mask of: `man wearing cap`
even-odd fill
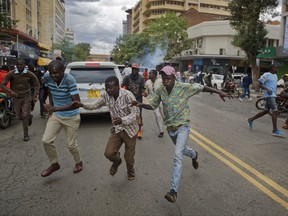
[[[178,188],[180,183],[181,175],[182,171],[183,155],[190,157],[192,160],[192,164],[195,169],[198,169],[199,165],[198,160],[198,153],[190,147],[186,146],[190,130],[189,121],[190,123],[190,110],[188,105],[188,101],[190,97],[201,92],[211,92],[219,94],[220,98],[225,101],[223,97],[232,97],[224,92],[196,83],[194,84],[176,82],[176,72],[174,68],[170,66],[166,66],[161,69],[160,73],[162,77],[162,86],[158,88],[152,98],[148,99],[148,104],[145,104],[135,101],[132,104],[146,109],[153,110],[159,106],[161,102],[163,103],[164,115],[164,123],[167,127],[167,131],[175,146],[171,189],[165,196],[168,201],[173,203],[176,201]]]
[[[139,64],[135,63],[133,63],[131,69],[132,67],[132,73],[127,76],[124,77],[121,88],[125,86],[127,90],[129,90],[135,97],[138,102],[142,103],[142,93],[144,93],[145,80],[144,79],[139,73]],[[141,127],[143,125],[142,116],[142,110],[140,107],[140,115],[139,126],[139,130],[137,134],[137,136],[140,140],[142,138],[142,134]]]

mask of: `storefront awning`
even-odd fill
[[[51,59],[39,57],[37,61],[37,64],[40,66],[45,66],[49,64],[52,60]]]
[[[262,59],[271,59],[275,57],[276,55],[276,51],[275,47],[266,47],[262,49],[261,48],[259,55],[258,53],[257,58]]]
[[[40,49],[41,50],[48,50],[49,52],[50,48],[50,47],[42,43],[38,42],[37,45]]]

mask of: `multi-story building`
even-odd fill
[[[160,17],[169,12],[174,12],[179,15],[191,8],[195,9],[199,12],[207,14],[212,14],[222,18],[228,17],[230,14],[228,11],[228,6],[229,0],[140,0],[132,9],[132,33],[138,33],[144,31],[148,24],[150,22]]]
[[[39,29],[39,41],[51,47],[53,43],[58,43],[64,40],[65,36],[65,9],[64,0],[38,0],[40,16],[39,21],[40,28]]]
[[[69,42],[74,45],[75,43],[75,34],[73,30],[74,29],[69,29],[69,28],[65,30],[65,40]]]
[[[61,42],[65,36],[65,15],[64,0],[0,0],[2,8],[0,13],[4,13],[13,20],[17,20],[16,26],[12,29],[0,29],[0,40],[1,44],[0,55],[2,65],[4,58],[7,63],[8,62],[7,58],[18,57],[26,59],[27,62],[32,61],[36,64],[37,59],[41,57],[43,50],[48,50],[52,47],[52,43]],[[47,57],[47,53],[43,56]]]
[[[183,52],[182,53],[180,58],[178,55],[177,59],[181,61],[185,71],[191,65],[193,69],[197,68],[204,71],[204,72],[208,72],[212,69],[219,73],[223,73],[227,71],[228,66],[236,66],[238,72],[244,72],[245,68],[247,68],[247,62],[245,61],[247,58],[245,52],[239,48],[232,45],[233,38],[236,32],[230,25],[229,20],[223,20],[219,21],[206,21],[188,28],[187,32],[189,37],[192,41],[192,48]],[[280,25],[273,25],[267,24],[266,28],[268,31],[267,38],[266,47],[277,47],[279,43],[279,35]]]

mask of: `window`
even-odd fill
[[[115,68],[71,68],[71,74],[75,79],[77,83],[105,83],[105,80],[110,76],[114,76],[116,75],[114,69]]]

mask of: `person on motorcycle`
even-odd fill
[[[288,101],[288,74],[284,74],[282,77],[282,79],[277,82],[277,94],[280,88],[281,90],[279,94],[280,96],[281,97]],[[287,130],[288,128],[288,117],[287,117],[284,124],[283,124],[282,128]]]
[[[34,73],[30,71],[26,68],[26,64],[24,59],[18,59],[16,64],[16,68],[8,73],[7,75],[1,83],[0,87],[6,92],[10,93],[13,98],[14,109],[16,114],[17,118],[22,121],[24,136],[24,141],[28,141],[30,140],[28,132],[29,131],[28,126],[31,126],[32,122],[33,115],[31,115],[31,100],[37,101],[40,85],[38,80]],[[31,92],[30,85],[34,85],[35,93],[32,99]],[[11,84],[11,89],[6,86],[9,81]]]
[[[229,85],[230,83],[234,83],[234,79],[231,72],[229,71],[228,70],[226,75],[224,75],[223,80],[223,84],[222,82],[223,89],[225,92],[229,92]]]
[[[1,83],[4,79],[8,73],[9,71],[9,67],[7,65],[3,65],[1,70],[0,71],[0,85]],[[10,83],[11,82],[7,83],[7,87],[10,88]],[[1,89],[0,87],[0,92],[5,92]]]

